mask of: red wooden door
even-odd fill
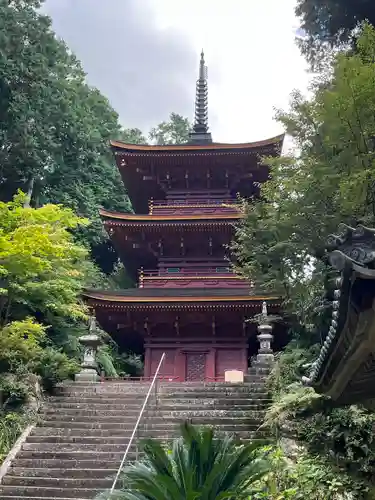
[[[198,353],[186,353],[186,381],[204,381],[206,372],[206,354],[197,352]]]

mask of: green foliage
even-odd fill
[[[288,345],[283,352],[276,354],[276,362],[273,367],[267,382],[270,390],[276,397],[284,393],[289,387],[291,385],[301,381],[302,376],[305,374],[307,365],[315,360],[317,355],[319,352],[319,345],[315,345],[308,347],[301,347],[300,343],[294,340],[292,340]]]
[[[75,335],[81,334],[82,321],[86,319],[86,308],[79,298],[87,278],[95,272],[85,248],[74,242],[71,231],[78,226],[88,222],[75,216],[71,210],[54,205],[46,205],[37,209],[25,206],[25,196],[20,192],[10,203],[0,202],[0,262],[1,285],[0,308],[0,371],[3,381],[2,385],[3,395],[7,400],[24,400],[30,389],[25,381],[31,373],[39,375],[45,387],[50,388],[56,383],[72,376],[77,370],[77,363],[69,358],[59,347],[65,347]]]
[[[345,408],[331,408],[313,415],[309,420],[309,425],[300,429],[301,439],[307,442],[312,453],[324,453],[332,459],[341,469],[346,471],[355,478],[372,481],[374,473],[375,453],[375,443],[373,430],[375,423],[375,413],[355,406]],[[323,441],[320,436],[324,436]]]
[[[58,383],[72,378],[79,370],[79,365],[77,360],[69,358],[65,353],[51,347],[48,347],[43,349],[39,358],[34,363],[34,367],[33,371],[41,377],[44,389],[50,391]]]
[[[29,414],[24,414],[13,412],[4,415],[0,415],[0,466],[6,457],[9,452],[16,441],[22,433],[26,426],[31,424],[33,420],[34,416]]]
[[[110,346],[106,345],[107,346],[101,346],[98,350],[96,357],[97,362],[100,370],[104,372],[105,376],[112,378],[118,377],[117,371],[114,365],[113,355]]]
[[[161,122],[158,126],[150,130],[149,137],[151,142],[159,145],[170,144],[182,144],[188,142],[190,132],[192,127],[188,119],[183,117],[180,115],[175,113],[171,113],[168,121]]]
[[[314,408],[321,408],[322,404],[322,396],[318,394],[311,387],[306,387],[296,384],[289,387],[288,391],[275,400],[268,410],[264,421],[263,426],[271,428],[278,429],[284,425],[288,420],[292,420],[299,416],[305,416],[313,411]]]
[[[13,1],[0,3],[1,52],[0,57],[1,74],[0,79],[0,139],[2,146],[0,153],[1,177],[0,198],[7,200],[20,188],[30,195],[32,204],[38,206],[44,203],[61,203],[71,208],[80,216],[89,217],[92,222],[90,226],[80,227],[80,234],[86,244],[95,245],[105,237],[98,215],[98,206],[126,211],[130,210],[130,204],[108,146],[108,140],[121,134],[117,115],[105,97],[97,90],[87,85],[81,65],[61,40],[57,39],[52,31],[50,19],[41,13],[39,1]]]
[[[181,426],[181,438],[174,441],[171,452],[166,451],[161,444],[153,440],[146,441],[144,448],[146,457],[144,461],[129,468],[124,473],[122,494],[119,498],[134,500],[180,500],[184,500],[188,498],[211,500],[218,499],[247,499],[249,487],[267,473],[269,469],[269,463],[265,458],[256,456],[257,445],[251,444],[240,447],[236,446],[235,441],[231,438],[216,439],[211,428],[198,429],[186,423]]]
[[[108,280],[109,286],[112,290],[121,289],[131,288],[134,284],[128,274],[122,262],[118,261],[114,266],[112,273],[108,276]]]
[[[16,408],[25,403],[32,391],[32,389],[29,378],[30,374],[27,369],[19,365],[13,373],[1,373],[0,384],[0,406],[1,412],[5,412],[12,408]]]
[[[305,33],[299,43],[303,52],[311,62],[316,62],[323,57],[332,48],[342,48],[352,43],[355,37],[355,29],[360,22],[368,21],[373,24],[375,23],[375,8],[372,2],[367,0],[298,0],[296,11],[296,15],[301,18],[301,27]]]
[[[122,129],[118,135],[117,138],[121,141],[125,143],[136,144],[146,144],[147,140],[140,129],[136,128],[131,128],[129,129]]]
[[[104,340],[108,343],[100,348],[97,357],[100,369],[104,372],[107,377],[140,377],[143,373],[143,362],[140,356],[130,352],[120,352],[120,351],[116,343],[108,337]]]
[[[36,323],[34,319],[27,318],[23,321],[15,321],[2,328],[0,336],[0,372],[16,372],[20,366],[29,368],[41,353],[41,345],[46,339],[46,329],[40,324]]]
[[[118,353],[114,355],[114,362],[120,376],[140,377],[143,373],[144,364],[140,356],[135,354],[131,352],[126,352]]]
[[[251,204],[244,203],[245,220],[237,231],[237,241],[234,246],[238,259],[238,269],[248,278],[252,279],[258,287],[282,293],[291,316],[305,330],[302,335],[309,335],[309,324],[319,329],[325,304],[324,299],[324,276],[328,273],[320,259],[327,235],[334,231],[340,222],[375,224],[374,176],[375,168],[373,149],[373,139],[375,127],[375,99],[373,89],[375,85],[375,29],[366,25],[358,42],[358,51],[353,54],[338,54],[332,66],[331,75],[313,85],[311,98],[305,99],[298,93],[293,94],[290,112],[278,112],[278,118],[295,141],[299,153],[266,160],[271,170],[270,180],[261,186],[261,199]]]
[[[254,484],[252,488],[250,498],[254,500],[266,499],[269,500],[299,499],[324,500],[339,500],[353,498],[360,499],[366,498],[367,488],[363,487],[355,488],[347,475],[340,473],[332,467],[318,459],[303,453],[299,456],[295,462],[289,461],[280,448],[275,448],[270,447],[260,450],[260,454],[266,453],[271,464],[268,474],[262,477],[260,481]]]
[[[19,194],[9,203],[0,202],[0,272],[2,279],[2,294],[0,302],[0,321],[5,325],[13,315],[14,309],[20,307],[30,312],[39,311],[44,314],[58,315],[78,319],[85,318],[85,309],[77,300],[85,279],[85,269],[91,266],[86,248],[74,243],[70,230],[87,222],[75,216],[71,210],[54,205],[46,205],[38,210],[23,206],[24,196]]]
[[[267,411],[263,427],[269,429],[277,437],[284,434],[296,440],[304,449],[307,454],[315,463],[332,470],[332,474],[336,474],[336,479],[350,485],[351,490],[358,490],[363,494],[370,489],[369,484],[372,480],[374,472],[375,454],[375,442],[373,438],[373,430],[375,423],[375,414],[368,410],[354,406],[337,408],[329,398],[319,395],[311,388],[302,386],[300,380],[300,368],[303,362],[310,359],[309,353],[295,345],[288,348],[286,352],[280,355],[272,373],[273,402]],[[308,353],[304,360],[304,351]],[[365,495],[357,498],[367,498]]]
[[[245,222],[238,230],[235,247],[240,271],[260,287],[282,293],[285,299],[285,308],[290,317],[295,344],[280,357],[277,376],[272,382],[275,400],[267,415],[267,424],[291,430],[310,452],[318,454],[325,460],[329,460],[359,483],[373,476],[374,460],[372,438],[368,433],[373,424],[373,414],[362,409],[334,408],[331,401],[316,396],[311,390],[292,384],[301,380],[304,364],[312,361],[325,317],[324,285],[330,274],[320,261],[326,238],[342,222],[375,225],[374,180],[375,165],[374,160],[375,100],[373,90],[375,86],[375,29],[366,24],[358,40],[357,51],[338,55],[324,78],[313,85],[311,98],[307,99],[295,92],[289,113],[279,113],[278,117],[295,141],[299,153],[268,160],[271,170],[271,178],[261,189],[261,200],[252,204],[244,204]]]

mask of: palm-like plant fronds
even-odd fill
[[[259,443],[252,443],[239,447],[232,437],[215,438],[213,428],[197,428],[185,422],[181,427],[181,437],[174,442],[170,453],[158,442],[154,440],[148,440],[144,442],[145,460],[126,469],[123,476],[122,500],[243,500],[248,498],[249,485],[258,480],[269,471],[270,467],[269,461],[256,457],[256,451],[259,447]]]

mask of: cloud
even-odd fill
[[[195,76],[198,69],[199,55],[186,36],[172,27],[162,28],[156,24],[153,8],[158,6],[151,0],[47,0],[44,6],[46,13],[52,17],[54,30],[68,45],[81,61],[88,76],[89,83],[99,88],[119,114],[121,122],[127,127],[138,127],[145,131],[168,117],[170,112],[176,112],[186,116],[193,116]]]

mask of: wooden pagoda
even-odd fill
[[[238,194],[245,197],[256,196],[261,182],[268,178],[268,168],[260,163],[263,156],[279,155],[282,146],[283,136],[253,143],[239,144],[213,143],[207,125],[207,88],[206,71],[202,54],[197,88],[195,121],[188,145],[136,145],[113,141],[111,146],[134,209],[134,214],[101,211],[104,226],[128,272],[138,283],[138,287],[117,292],[87,291],[84,297],[95,311],[98,322],[121,346],[144,354],[144,377],[151,377],[155,371],[162,353],[167,353],[162,369],[162,375],[172,380],[222,380],[226,370],[236,369],[246,372],[249,357],[257,352],[256,325],[247,320],[261,311],[262,302],[266,299],[269,312],[277,313],[281,304],[278,297],[258,295],[250,284],[234,274],[228,259],[228,246],[233,236],[235,223],[242,217],[238,205]],[[274,346],[278,347],[279,341],[276,326]]]

